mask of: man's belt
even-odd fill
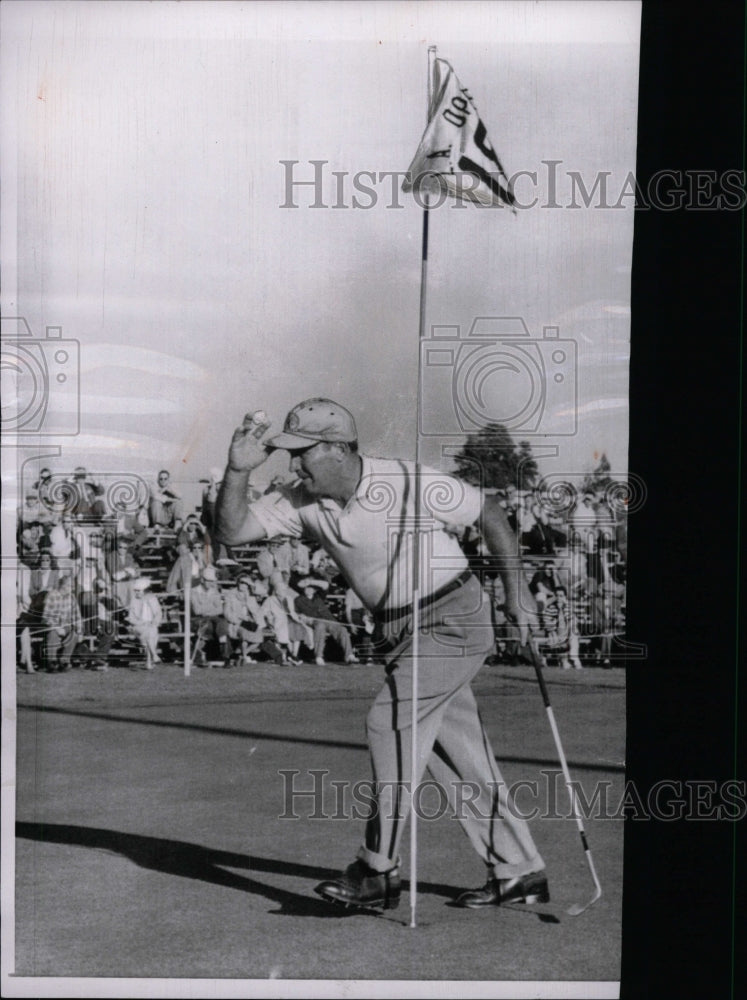
[[[471,569],[467,568],[458,576],[448,583],[418,601],[418,610],[424,610],[431,606],[444,597],[460,588],[472,578],[473,574]],[[396,608],[388,608],[374,614],[375,621],[379,622],[390,621],[412,615],[413,611],[413,604]]]

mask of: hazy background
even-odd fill
[[[627,471],[627,384],[633,197],[620,208],[570,208],[569,171],[578,171],[590,190],[599,171],[607,171],[608,201],[614,205],[635,162],[639,13],[638,3],[56,3],[7,1],[2,4],[3,162],[3,315],[26,317],[36,340],[52,325],[80,343],[80,435],[48,440],[62,449],[44,461],[56,471],[84,463],[90,470],[153,473],[166,466],[192,500],[194,482],[223,461],[230,432],[248,408],[264,407],[279,430],[288,407],[310,395],[330,395],[355,411],[363,449],[375,454],[414,456],[422,211],[409,195],[397,195],[401,208],[390,207],[392,179],[376,184],[377,203],[369,209],[352,209],[353,173],[407,170],[425,125],[427,46],[435,43],[475,100],[506,172],[536,171],[538,181],[517,180],[519,200],[540,199],[536,207],[516,213],[445,204],[431,215],[427,324],[468,330],[475,316],[520,316],[535,339],[550,325],[578,346],[578,369],[549,391],[536,437],[517,427],[513,436],[532,440],[542,471],[586,471],[605,451],[616,474]],[[452,414],[449,379],[431,384],[427,428],[448,436],[424,439],[422,458],[449,467],[441,451],[464,440]],[[496,419],[522,409],[528,392],[526,378],[502,371],[490,372],[484,387]],[[296,178],[312,179],[311,159],[326,160],[323,201],[347,207],[311,209],[313,190],[295,189],[296,209],[285,208],[285,160],[298,160]],[[548,160],[559,161],[555,199],[563,208],[548,208]],[[257,477],[261,483],[285,467],[286,457],[276,454]],[[557,435],[575,409],[578,433]],[[74,398],[59,391],[51,404],[70,408]]]

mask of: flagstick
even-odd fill
[[[410,781],[411,797],[410,822],[410,928],[416,928],[417,880],[417,815],[414,807],[418,775],[418,757],[417,730],[420,618],[421,563],[420,544],[420,446],[419,423],[422,388],[421,344],[425,334],[429,220],[429,201],[426,194],[423,212],[418,357],[415,450],[415,485],[413,539],[413,593],[412,598],[413,612],[412,621],[413,635],[412,658],[411,727],[411,770]],[[430,46],[428,50],[428,110],[429,114],[432,97],[432,68],[437,46]]]
[[[188,575],[185,583],[184,594],[184,676],[189,678],[191,671],[191,576]]]

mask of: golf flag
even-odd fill
[[[467,88],[462,86],[450,64],[445,60],[436,57],[434,63],[432,97],[428,112],[428,124],[402,187],[404,191],[435,192],[441,189],[457,199],[470,201],[491,207],[513,206],[515,199],[506,174],[490,142],[474,101]]]

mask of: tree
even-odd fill
[[[586,472],[582,485],[583,491],[595,493],[600,492],[605,492],[610,485],[614,482],[610,474],[611,470],[611,465],[605,453],[603,453],[597,465],[592,472]]]
[[[539,474],[536,460],[532,457],[531,444],[527,441],[522,441],[517,449],[507,428],[503,424],[491,423],[470,435],[455,459],[456,466],[455,474],[470,484],[488,488],[503,489],[511,485],[521,489],[531,488],[537,480]]]

